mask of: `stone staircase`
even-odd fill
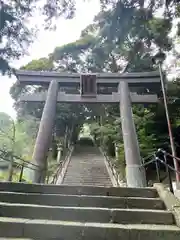
[[[0,185],[0,239],[33,239],[44,240],[48,239],[71,240],[111,240],[115,239],[130,240],[180,240],[180,229],[175,224],[174,214],[166,209],[164,203],[160,198],[155,188],[143,188],[139,189],[127,188],[102,187],[82,186],[48,185],[1,182]]]
[[[108,186],[112,186],[112,183],[109,175],[104,161],[104,157],[100,152],[98,148],[92,145],[93,146],[88,146],[76,145],[70,161],[67,167],[62,183],[64,184],[78,186],[82,185],[95,186],[102,186],[106,187]]]

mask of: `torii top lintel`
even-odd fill
[[[84,73],[81,74],[77,73],[71,73],[47,71],[29,71],[19,70],[17,71],[16,72],[16,76],[19,81],[20,82],[27,85],[37,85],[50,84],[48,83],[56,78],[59,83],[60,84],[64,84],[62,85],[73,83],[77,84],[80,83],[80,76],[86,74]],[[130,84],[136,84],[140,85],[147,84],[160,84],[160,79],[159,72],[155,71],[151,71],[153,72],[145,72],[123,73],[87,73],[90,75],[96,75],[97,80],[97,84],[117,84],[121,81],[125,80]]]

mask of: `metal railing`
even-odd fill
[[[115,164],[114,165],[111,159],[110,159],[108,155],[104,152],[104,155],[107,161],[108,165],[111,170],[111,174],[112,173],[114,178],[116,182],[116,185],[118,186],[122,185],[120,183],[119,175],[116,169]]]
[[[156,181],[160,183],[161,183],[166,179],[167,179],[167,183],[170,191],[173,193],[174,193],[173,184],[173,176],[174,174],[174,177],[177,172],[180,176],[180,170],[177,171],[173,166],[173,156],[164,150],[163,149],[159,149],[158,151],[153,153],[149,156],[145,158],[141,159],[143,160],[143,164],[141,166],[145,168],[146,173],[146,177],[147,175],[148,167],[154,165],[156,173]],[[117,185],[118,186],[120,186],[120,183],[121,179],[119,179],[119,175],[115,165],[103,149],[102,150],[103,154],[107,161],[108,165],[110,168]],[[179,163],[179,167],[180,165],[180,158],[176,157],[176,159]],[[165,170],[163,176],[162,175],[162,168]],[[147,184],[148,186],[148,182],[147,180]]]
[[[23,177],[24,169],[30,169],[34,171],[40,171],[42,175],[43,174],[46,174],[46,170],[48,169],[42,168],[41,168],[37,165],[29,161],[27,161],[18,156],[14,155],[11,151],[7,151],[0,149],[0,159],[9,163],[8,166],[8,170],[9,168],[9,166],[12,165],[11,167],[12,167],[11,173],[8,174],[13,175],[13,170],[16,169],[16,170],[18,169],[20,170],[19,174],[19,178],[18,181],[21,182],[23,181]],[[12,176],[8,176],[8,178],[11,182],[12,180]]]
[[[123,179],[120,179],[119,174],[117,170],[117,168],[115,164],[114,165],[112,159],[109,158],[111,157],[109,157],[104,149],[100,147],[100,149],[105,158],[109,168],[110,168],[111,172],[116,183],[116,186],[120,186],[124,185],[123,186],[127,184],[123,181]]]
[[[60,161],[58,165],[58,167],[54,175],[53,174],[53,178],[51,182],[50,180],[50,184],[56,184],[56,183],[61,172],[64,166],[64,165],[69,158],[72,152],[72,146],[69,148],[68,149],[66,153],[65,158]]]
[[[157,181],[161,183],[164,179],[166,179],[168,180],[168,184],[169,190],[173,193],[174,193],[172,177],[173,173],[175,175],[176,173],[180,175],[180,171],[178,168],[178,172],[173,166],[173,164],[172,163],[172,167],[169,163],[170,161],[173,163],[173,159],[175,158],[179,164],[180,166],[180,158],[176,157],[174,157],[163,149],[160,149],[152,155],[145,159],[142,160],[144,160],[142,165],[145,169],[147,173],[147,167],[150,165],[154,164],[156,171],[156,173]],[[165,177],[164,175],[162,179],[161,177],[161,173],[160,169],[162,168],[162,165],[165,169]],[[146,175],[147,177],[147,174]]]
[[[52,184],[56,183],[56,182],[61,171],[67,159],[68,159],[71,152],[71,148],[69,149],[68,149],[65,155],[65,157],[58,165],[57,169],[54,174],[52,178],[53,178],[51,181],[50,176],[51,175],[47,170],[46,168],[39,168],[41,167],[37,165],[18,156],[17,156],[10,151],[0,149],[0,160],[2,160],[8,163],[7,167],[8,169],[6,172],[8,172],[8,181],[12,181],[12,177],[15,170],[19,170],[19,173],[18,182],[26,181],[22,179],[24,178],[23,177],[24,171],[25,169],[29,169],[35,171],[40,171],[42,176],[46,176],[45,178],[45,182],[48,183]],[[10,171],[9,167],[10,168],[12,169]]]

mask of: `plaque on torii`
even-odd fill
[[[96,97],[97,95],[97,82],[96,80],[97,78],[95,74],[81,74],[80,79],[80,89],[81,97],[85,98],[92,97]]]

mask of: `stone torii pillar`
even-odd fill
[[[43,183],[45,179],[47,167],[47,159],[49,148],[52,138],[52,132],[55,119],[56,110],[56,106],[58,91],[58,81],[56,80],[52,80],[49,85],[47,96],[40,123],[38,134],[37,136],[35,145],[32,159],[33,161],[37,166],[36,170],[34,170],[33,182],[39,183]]]
[[[146,185],[146,180],[144,167],[141,166],[141,160],[138,142],[137,136],[134,123],[133,118],[130,93],[127,81],[121,81],[119,84],[120,101],[120,105],[121,123],[123,136],[124,146],[126,165],[126,175],[127,183],[128,187],[145,187]]]

